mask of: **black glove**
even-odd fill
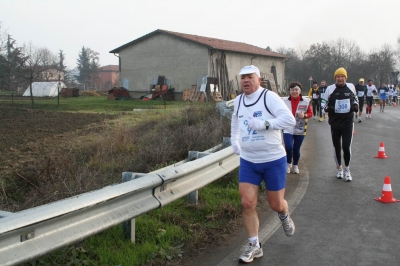
[[[324,110],[326,113],[330,113],[333,112],[334,109],[333,106],[326,106],[324,109]]]
[[[353,104],[352,109],[350,109],[354,112],[358,112],[359,109],[357,104]]]

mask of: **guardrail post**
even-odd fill
[[[123,236],[130,236],[130,238],[132,243],[135,243],[135,218],[132,219],[122,223],[122,226]],[[122,182],[124,182],[131,181],[131,180],[139,178],[146,175],[147,174],[142,173],[128,172],[123,172],[122,175]]]
[[[188,160],[188,161],[192,161],[201,158],[210,154],[209,152],[190,151],[189,151]],[[188,203],[191,204],[197,205],[198,203],[198,190],[197,190],[190,192],[188,195]]]
[[[223,149],[229,147],[227,146],[231,146],[231,138],[229,137],[223,137],[222,148]]]

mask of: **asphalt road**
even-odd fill
[[[377,106],[372,112],[372,119],[366,119],[364,114],[362,123],[356,123],[352,147],[352,157],[350,166],[353,182],[346,182],[335,178],[336,172],[329,126],[327,121],[310,120],[307,135],[301,150],[300,175],[289,174],[286,195],[296,227],[295,235],[288,237],[284,234],[276,214],[268,209],[260,213],[260,237],[264,253],[264,257],[253,260],[252,265],[308,265],[400,265],[400,203],[384,204],[373,199],[381,196],[385,176],[390,176],[392,189],[394,198],[400,199],[400,155],[397,151],[400,146],[400,107],[388,106],[382,114]],[[198,265],[214,265],[223,266],[240,265],[237,259],[248,240],[243,230],[225,245],[218,247],[210,254],[206,254]],[[378,154],[380,142],[384,142],[387,159],[373,158]]]

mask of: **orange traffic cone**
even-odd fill
[[[381,197],[377,198],[374,199],[383,203],[390,203],[399,202],[400,200],[398,200],[394,198],[393,197],[391,185],[390,178],[389,176],[386,176],[384,180],[384,184],[383,186],[382,193]]]
[[[377,107],[376,103],[374,103],[374,107]]]
[[[381,142],[380,145],[378,153],[378,155],[373,158],[378,158],[385,159],[389,157],[389,155],[388,157],[385,153],[384,142]]]

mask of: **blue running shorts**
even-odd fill
[[[388,96],[383,94],[383,95],[380,94],[379,96],[380,100],[386,101],[387,97]]]
[[[286,182],[286,155],[280,159],[274,161],[263,163],[253,163],[240,158],[239,177],[239,183],[244,182],[259,186],[260,186],[263,179],[267,190],[272,191],[278,191],[285,188]]]

